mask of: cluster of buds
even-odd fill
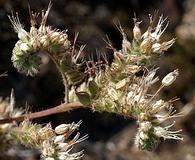
[[[115,51],[115,55],[116,53],[120,58],[124,58],[132,64],[141,65],[150,65],[154,63],[159,54],[165,51],[171,47],[175,41],[175,39],[174,38],[168,41],[164,41],[164,43],[161,39],[162,35],[165,31],[168,26],[168,23],[164,24],[167,18],[163,18],[163,16],[160,16],[158,22],[156,26],[154,26],[155,22],[155,18],[153,18],[150,14],[149,16],[149,21],[150,19],[149,25],[147,30],[142,34],[140,27],[141,22],[138,22],[136,18],[134,18],[133,39],[131,44],[129,40],[128,42],[127,36],[124,32],[121,26],[119,28],[123,36],[122,47],[123,48],[119,51]]]
[[[148,89],[151,85],[159,80],[158,77],[154,78],[156,70],[153,70],[147,75],[139,80],[139,85],[133,85],[131,88],[132,91],[128,93],[127,100],[130,106],[130,110],[133,116],[137,119],[139,126],[138,132],[136,136],[135,143],[140,149],[153,150],[157,147],[160,141],[160,138],[167,139],[184,140],[180,134],[181,130],[173,131],[168,130],[174,126],[175,122],[167,126],[169,120],[176,118],[182,115],[180,112],[176,114],[172,103],[177,99],[168,100],[170,101],[165,101],[161,99],[156,98],[158,94],[163,88],[172,84],[175,80],[178,75],[178,69],[166,75],[161,81],[161,85],[157,91],[153,94],[148,94]]]
[[[166,24],[164,28],[163,29],[164,21],[165,23],[166,19],[167,18],[163,19],[163,16],[160,16],[156,27],[155,28],[153,27],[154,21],[151,15],[149,15],[150,20],[150,24],[146,32],[142,34],[141,35],[141,31],[139,28],[139,24],[142,22],[137,22],[136,17],[134,20],[135,25],[133,30],[134,40],[140,43],[140,46],[141,52],[148,54],[151,53],[160,53],[164,51],[165,51],[172,46],[175,41],[175,39],[172,39],[168,41],[164,42],[160,42],[161,35],[163,34],[166,29],[168,25],[168,23]]]
[[[97,67],[97,72],[89,78],[88,82],[85,82],[78,87],[75,91],[71,90],[71,100],[75,100],[74,93],[76,93],[80,102],[86,105],[90,104],[95,111],[106,111],[122,115],[126,117],[134,117],[137,121],[139,125],[138,132],[136,136],[135,143],[137,147],[143,150],[152,150],[156,148],[160,142],[160,138],[182,140],[182,136],[178,133],[182,130],[174,131],[169,130],[174,124],[166,126],[164,122],[171,119],[181,116],[181,114],[175,114],[175,111],[173,107],[173,102],[177,99],[166,101],[157,99],[159,93],[163,88],[172,84],[176,79],[179,74],[178,70],[175,70],[164,77],[158,90],[153,94],[148,93],[150,87],[160,79],[155,76],[157,69],[150,69],[149,66],[154,63],[156,58],[164,51],[171,47],[175,40],[173,39],[169,41],[163,42],[160,41],[161,36],[164,32],[168,25],[168,22],[163,29],[166,18],[164,19],[160,16],[156,27],[153,27],[154,23],[152,16],[150,16],[150,23],[147,30],[143,35],[139,27],[140,23],[134,18],[135,25],[133,31],[134,38],[131,44],[128,40],[127,36],[120,25],[119,28],[123,36],[122,49],[118,51],[114,49],[114,59],[110,67],[107,63],[105,70],[98,69],[102,67]]]
[[[42,12],[42,19],[39,28],[36,28],[36,24],[37,24],[36,20],[39,14],[38,13],[34,13],[30,11],[31,23],[31,27],[29,32],[26,31],[20,22],[18,15],[17,13],[15,17],[13,14],[9,18],[13,26],[15,31],[18,35],[19,40],[18,41],[15,46],[13,50],[12,58],[13,64],[18,70],[18,71],[26,74],[27,75],[33,76],[37,73],[38,73],[41,62],[41,58],[39,54],[38,53],[42,52],[42,53],[46,52],[52,54],[51,56],[57,59],[60,57],[62,59],[63,55],[61,54],[67,52],[70,48],[70,42],[67,35],[65,31],[60,32],[59,30],[53,29],[49,26],[46,26],[46,22],[51,8],[51,3],[50,3],[46,12]]]
[[[80,138],[80,133],[78,133],[71,139],[69,138],[72,133],[77,129],[78,129],[81,123],[81,120],[77,123],[66,124],[62,124],[58,126],[53,130],[50,124],[48,124],[43,127],[42,126],[37,124],[33,124],[27,120],[25,120],[17,127],[13,129],[11,133],[12,137],[13,137],[18,140],[23,144],[28,147],[36,148],[40,150],[41,154],[41,157],[45,160],[69,160],[69,159],[73,160],[80,159],[83,155],[83,151],[76,152],[74,153],[70,153],[74,146],[74,145],[79,143],[87,139],[89,137],[86,135]]]

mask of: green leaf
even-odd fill
[[[97,83],[93,80],[89,82],[89,90],[90,92],[92,97],[95,97],[97,94],[100,88],[98,87]]]
[[[61,62],[61,68],[66,74],[73,85],[75,85],[81,82],[85,76],[86,75],[82,72],[78,70],[80,69],[75,65],[77,64],[71,63],[71,61],[70,57],[67,56],[67,59],[65,59],[62,61]]]
[[[61,47],[59,44],[54,44],[50,46],[50,50],[55,53],[58,53],[60,51]]]
[[[91,99],[90,95],[86,92],[76,92],[76,94],[80,102],[84,105],[90,105],[91,103]]]

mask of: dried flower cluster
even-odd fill
[[[73,160],[80,159],[83,155],[83,151],[80,151],[75,153],[71,153],[71,149],[72,150],[74,145],[83,141],[89,137],[86,135],[82,137],[80,137],[80,133],[76,134],[73,139],[69,138],[72,133],[77,129],[78,129],[81,123],[81,121],[77,123],[66,124],[62,124],[58,126],[53,130],[51,126],[51,124],[48,124],[43,127],[42,126],[37,124],[32,124],[29,120],[25,120],[17,127],[13,129],[11,133],[13,137],[14,137],[27,147],[36,148],[40,150],[42,155],[41,155],[44,160]]]
[[[10,98],[2,99],[4,98],[0,97],[0,119],[10,118],[13,117],[17,117],[23,114],[23,110],[19,109],[16,109],[15,106],[15,101],[13,91],[12,92],[10,96]],[[13,126],[13,124],[8,123],[0,125],[0,134],[5,134],[9,132],[9,131]]]
[[[21,116],[23,112],[23,110],[15,108],[15,102],[13,92],[12,92],[10,96],[11,97],[4,98],[0,97],[0,120],[3,119]],[[14,123],[3,123],[5,124],[0,124],[0,140],[1,142],[0,146],[0,150],[2,153],[1,155],[5,154],[8,149],[12,147],[12,145],[10,143],[11,138],[10,135],[10,131],[15,127]]]
[[[80,50],[76,52],[74,45],[72,46],[68,38],[67,31],[59,31],[58,29],[54,29],[50,26],[46,26],[46,22],[52,5],[49,3],[48,9],[44,12],[41,13],[42,17],[41,22],[38,28],[36,28],[37,24],[37,19],[40,13],[35,13],[31,11],[30,16],[31,27],[29,32],[26,31],[22,25],[19,19],[18,14],[10,16],[9,17],[15,31],[18,35],[19,39],[15,45],[12,55],[12,60],[14,67],[16,67],[18,71],[27,75],[34,76],[38,73],[42,62],[41,58],[41,54],[47,54],[55,64],[60,73],[62,77],[65,88],[66,94],[65,101],[68,102],[68,90],[70,85],[74,83],[74,85],[83,80],[85,74],[79,71],[82,64],[78,64],[78,59],[80,54],[84,47],[85,46],[81,46]]]
[[[122,49],[118,51],[114,48],[114,59],[111,65],[104,58],[105,63],[103,64],[100,59],[96,62],[86,61],[78,61],[82,48],[76,53],[74,46],[70,44],[66,31],[61,32],[46,25],[47,18],[51,7],[50,3],[47,11],[42,13],[42,20],[38,29],[35,26],[38,14],[31,12],[31,27],[29,32],[25,31],[19,20],[18,15],[9,17],[12,24],[18,35],[19,40],[16,44],[13,50],[12,59],[14,66],[21,72],[33,76],[37,73],[40,67],[41,61],[39,53],[47,53],[56,65],[62,76],[66,90],[66,103],[71,102],[79,101],[84,105],[91,107],[95,111],[103,111],[110,112],[122,115],[126,117],[132,117],[136,119],[139,125],[138,132],[135,139],[135,143],[139,149],[146,150],[152,150],[156,148],[160,142],[160,138],[182,140],[180,133],[181,130],[175,131],[168,130],[173,126],[175,122],[169,125],[166,121],[179,116],[182,114],[176,114],[172,103],[176,100],[174,99],[167,101],[158,98],[159,93],[163,88],[172,84],[176,79],[179,74],[178,70],[175,70],[164,77],[158,90],[154,93],[149,93],[150,87],[160,79],[156,75],[157,68],[152,68],[160,54],[170,48],[176,40],[174,39],[162,42],[161,37],[169,24],[164,22],[167,20],[160,16],[156,26],[154,26],[155,22],[153,17],[149,14],[149,25],[146,31],[142,33],[140,27],[140,22],[134,17],[133,39],[131,43],[128,39],[121,26],[118,27],[123,36]],[[66,141],[70,135],[81,123],[65,125],[65,124],[56,127],[54,131],[49,124],[43,127],[39,125],[33,125],[28,121],[24,121],[20,126],[15,129],[12,134],[24,144],[31,147],[35,147],[40,149],[44,158],[48,160],[59,159],[78,159],[83,156],[83,152],[69,153],[73,145],[86,139],[87,136],[80,138],[78,133],[71,141]],[[87,64],[87,68],[84,72],[80,68],[83,64]],[[110,42],[109,45],[113,48]]]

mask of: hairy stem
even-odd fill
[[[0,124],[10,123],[15,122],[20,122],[26,119],[30,119],[29,120],[38,118],[54,114],[65,112],[75,109],[80,108],[84,108],[89,107],[91,106],[85,106],[79,102],[74,102],[72,103],[65,103],[49,109],[33,113],[28,113],[18,117],[9,118],[0,120]]]
[[[65,86],[65,96],[64,101],[65,103],[69,103],[69,86],[68,79],[66,75],[61,68],[60,65],[55,58],[56,57],[54,57],[48,52],[49,57],[50,57],[55,64],[62,77],[64,88]]]

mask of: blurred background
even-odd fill
[[[160,66],[158,74],[161,78],[174,69],[179,69],[180,75],[176,82],[161,93],[162,98],[167,99],[177,96],[180,100],[175,103],[176,110],[185,112],[184,117],[178,118],[176,128],[182,128],[185,140],[181,142],[167,140],[161,144],[155,152],[147,152],[137,151],[133,143],[137,127],[136,121],[129,119],[125,119],[115,114],[99,113],[94,113],[86,109],[80,109],[66,113],[44,117],[33,121],[39,123],[46,123],[51,122],[53,126],[74,121],[84,120],[80,130],[81,134],[89,134],[89,139],[77,146],[77,149],[85,149],[85,155],[82,160],[130,160],[134,159],[139,160],[165,160],[173,159],[182,160],[195,160],[195,60],[195,0],[189,0],[117,0],[52,0],[53,5],[48,19],[47,24],[53,27],[63,30],[68,29],[69,39],[73,41],[75,33],[79,31],[78,46],[86,43],[86,47],[84,51],[86,55],[92,55],[98,52],[107,54],[110,60],[112,60],[112,51],[108,50],[104,41],[107,34],[116,49],[120,49],[122,37],[115,25],[119,21],[128,35],[128,39],[132,39],[133,18],[135,12],[138,19],[142,21],[141,25],[142,31],[145,31],[148,24],[148,14],[152,14],[157,10],[166,17],[168,17],[169,25],[163,38],[168,40],[176,36],[177,40],[173,47],[163,54],[157,65]],[[44,66],[39,74],[35,77],[27,77],[19,73],[13,67],[10,59],[14,45],[18,39],[14,32],[7,16],[11,11],[19,13],[20,20],[27,30],[30,28],[28,5],[29,3],[32,10],[39,12],[48,7],[49,0],[0,0],[0,73],[7,71],[8,76],[0,79],[0,96],[5,97],[9,96],[12,88],[14,89],[17,107],[25,107],[28,103],[32,112],[39,111],[58,105],[62,102],[64,89],[60,76],[54,65],[46,57]],[[34,160],[39,159],[39,154],[35,151],[25,149],[21,146],[13,149],[7,156],[0,156],[2,160],[7,159]]]

